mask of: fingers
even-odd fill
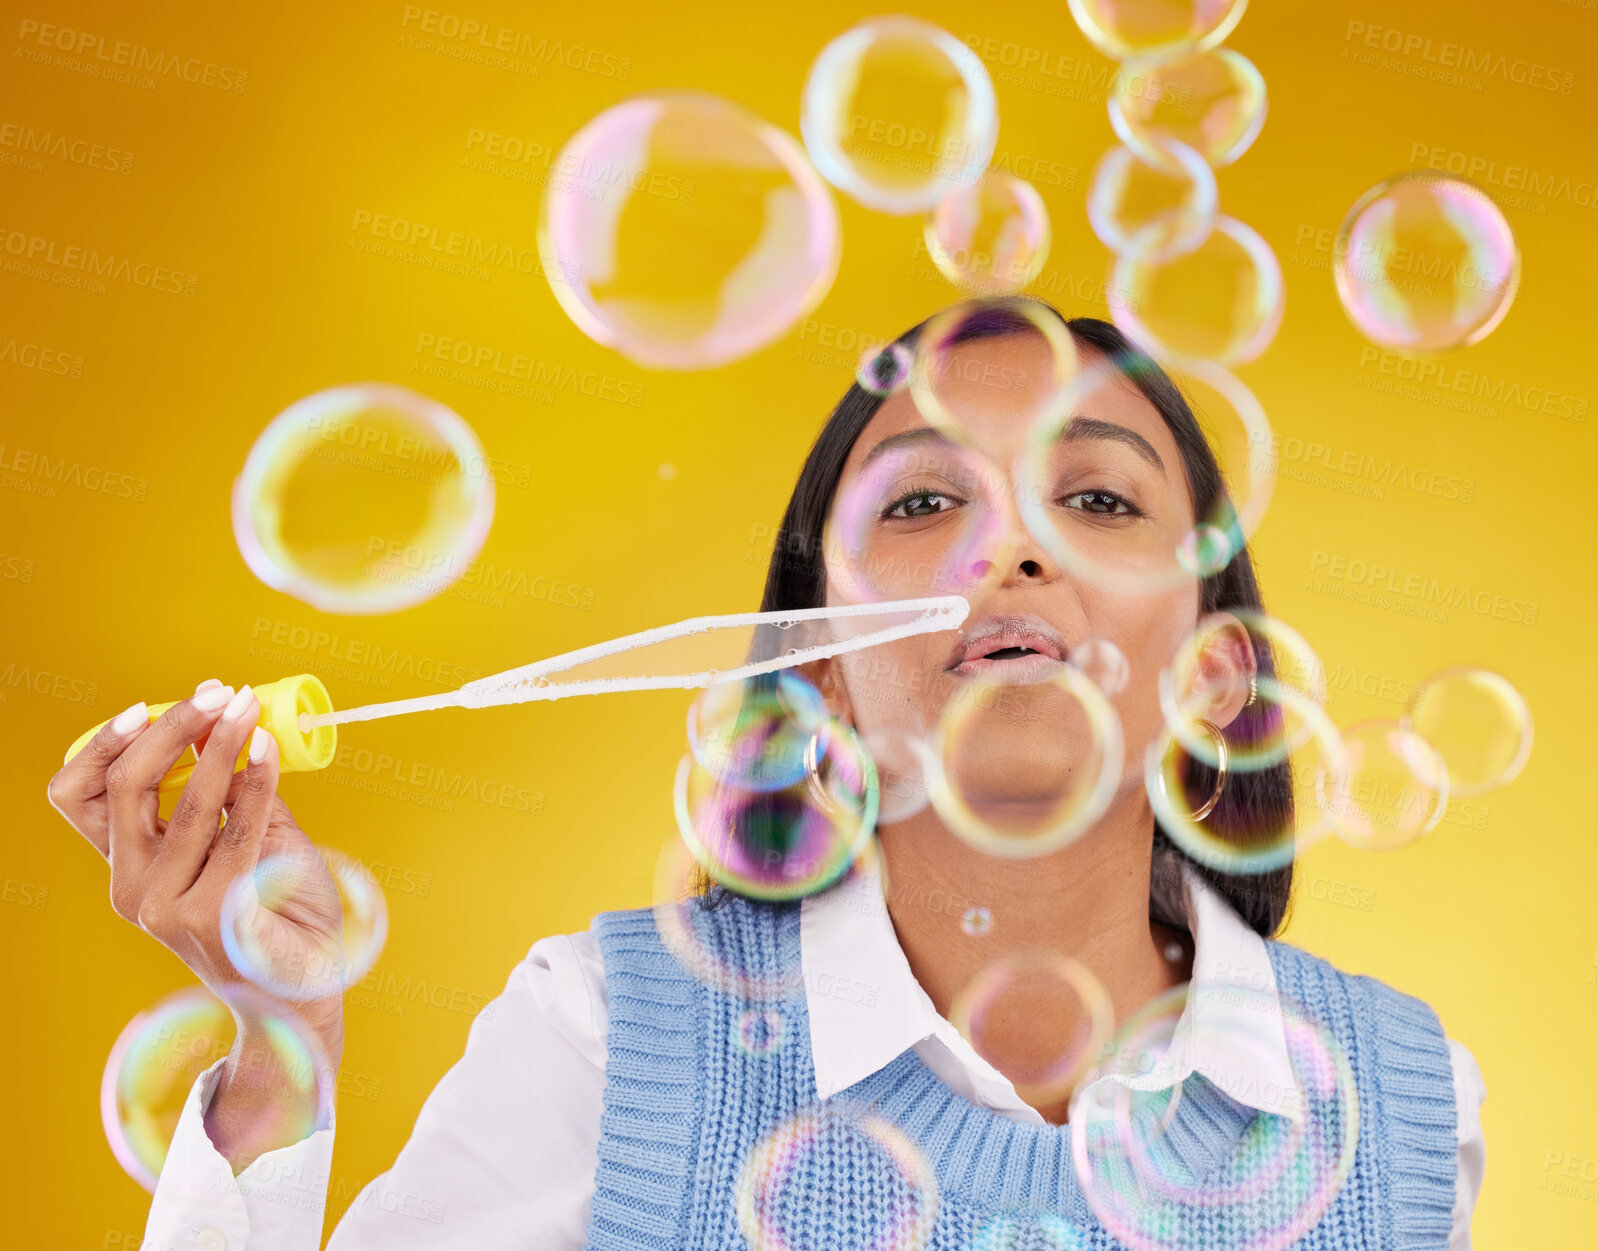
[[[195,767],[168,820],[147,875],[145,890],[147,903],[159,908],[186,892],[198,878],[219,827],[224,803],[231,787],[235,765],[259,718],[260,704],[248,684],[231,697],[209,735]]]
[[[270,825],[280,764],[277,741],[270,733],[258,728],[251,734],[249,759],[237,798],[228,809],[227,820],[215,839],[201,875],[208,892],[214,891],[218,898],[240,874],[254,869],[263,840]]]
[[[149,725],[146,703],[142,701],[133,705],[104,725],[96,735],[52,777],[47,788],[47,797],[52,806],[82,833],[103,854],[109,853],[106,825],[103,818],[92,822],[84,822],[86,804],[105,793],[106,770]]]
[[[170,707],[106,768],[109,855],[112,873],[112,902],[119,914],[135,922],[145,876],[154,855],[159,781],[189,746],[215,723],[232,694],[231,688],[216,685]]]

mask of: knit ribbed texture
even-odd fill
[[[938,1201],[928,1251],[1063,1247],[1061,1220],[1082,1251],[1112,1251],[1123,1246],[1096,1222],[1075,1176],[1067,1128],[1015,1122],[959,1096],[910,1050],[825,1104],[817,1105],[799,958],[799,906],[755,903],[734,896],[693,919],[698,938],[719,964],[784,997],[751,1002],[698,981],[662,946],[651,911],[606,913],[596,920],[610,1003],[609,1049],[596,1186],[586,1244],[589,1251],[738,1251],[747,1247],[734,1208],[739,1168],[762,1139],[797,1117],[806,1117],[807,1143],[775,1214],[791,1246],[809,1251],[861,1251],[898,1215],[914,1217],[917,1196],[865,1130],[864,1112],[909,1137],[937,1177]],[[1450,1232],[1457,1150],[1450,1056],[1431,1008],[1370,978],[1350,976],[1295,948],[1272,942],[1267,946],[1282,994],[1332,1033],[1349,1056],[1359,1092],[1359,1132],[1353,1168],[1328,1212],[1294,1247],[1305,1251],[1443,1251]],[[1256,1113],[1196,1074],[1187,1080],[1175,1120],[1160,1146],[1187,1177],[1227,1182]],[[1251,1237],[1234,1208],[1194,1209],[1182,1242],[1231,1249]],[[781,1046],[758,1045],[773,1017],[781,1019]]]

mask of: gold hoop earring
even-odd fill
[[[1212,737],[1216,745],[1217,759],[1215,767],[1218,776],[1213,791],[1204,804],[1190,814],[1188,819],[1196,823],[1201,822],[1214,811],[1221,798],[1228,774],[1228,749],[1222,730],[1217,726],[1206,720],[1200,719],[1195,723]]]

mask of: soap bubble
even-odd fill
[[[1445,763],[1451,796],[1466,798],[1479,795],[1513,781],[1528,760],[1534,735],[1530,707],[1517,689],[1498,673],[1472,666],[1456,666],[1436,672],[1418,685],[1407,709],[1406,725],[1439,753]]]
[[[1202,243],[1177,255],[1170,255],[1167,226],[1159,221],[1145,228],[1115,260],[1111,285],[1123,298],[1111,309],[1114,322],[1135,342],[1155,357],[1178,362],[1210,361],[1229,366],[1256,359],[1274,339],[1283,315],[1284,287],[1279,263],[1268,243],[1248,225],[1222,215]]]
[[[957,285],[991,294],[1010,294],[1023,289],[1037,277],[1047,260],[1051,238],[1050,219],[1042,197],[1030,183],[1011,175],[990,171],[975,184],[956,187],[941,198],[929,214],[923,230],[931,259],[946,278]]]
[[[1444,760],[1425,739],[1396,720],[1372,719],[1345,728],[1343,735],[1347,771],[1337,789],[1334,810],[1339,835],[1353,846],[1365,850],[1390,850],[1406,846],[1438,826],[1450,798],[1450,780]]]
[[[821,301],[833,282],[841,256],[835,200],[792,137],[729,101],[702,92],[678,91],[636,96],[600,114],[569,140],[555,164],[564,173],[547,181],[539,230],[540,247],[559,264],[550,286],[565,311],[586,335],[645,366],[686,370],[722,366],[772,343]]]
[[[400,386],[365,383],[329,389],[298,401],[276,417],[258,437],[232,490],[232,523],[237,546],[247,565],[261,581],[325,612],[359,614],[391,612],[418,604],[443,591],[468,571],[486,538],[495,509],[495,488],[489,460],[470,426],[444,405]]]
[[[341,940],[344,961],[341,978],[346,987],[356,985],[374,967],[384,948],[388,932],[388,909],[386,897],[374,874],[361,862],[340,851],[324,846],[317,847],[332,876],[339,895],[342,919]]]
[[[1115,253],[1130,251],[1140,235],[1140,254],[1146,262],[1169,260],[1200,245],[1208,238],[1215,223],[1218,197],[1215,175],[1210,166],[1187,144],[1162,136],[1150,136],[1148,147],[1160,155],[1155,161],[1121,144],[1109,150],[1098,164],[1088,195],[1088,219],[1099,239]]]
[[[977,183],[993,154],[998,132],[997,106],[991,79],[976,54],[947,31],[915,17],[893,16],[868,19],[832,40],[814,61],[803,89],[801,132],[817,168],[835,186],[865,206],[900,216],[927,211],[952,188]]]
[[[695,760],[719,780],[747,791],[771,791],[785,789],[804,778],[810,740],[821,731],[828,714],[819,691],[798,672],[786,670],[746,681],[718,683],[706,688],[690,707],[687,720],[688,741]]]
[[[823,544],[829,578],[841,595],[853,602],[876,602],[958,593],[972,599],[1002,578],[1019,530],[1001,471],[979,453],[951,441],[927,440],[894,446],[874,456],[836,498],[824,531]]]
[[[1209,523],[1200,523],[1187,533],[1178,545],[1176,558],[1180,566],[1195,577],[1200,578],[1212,576],[1226,567],[1235,553],[1226,531]]]
[[[1091,510],[1070,503],[1083,489],[1078,480],[1088,473],[1108,474],[1127,485],[1118,493],[1156,497],[1170,489],[1166,474],[1144,451],[1120,438],[1107,437],[1094,413],[1113,412],[1124,389],[1148,367],[1135,353],[1101,361],[1079,374],[1064,391],[1064,417],[1040,421],[1028,432],[1028,448],[1020,463],[1019,514],[1028,531],[1072,576],[1118,594],[1160,593],[1216,571],[1241,551],[1262,520],[1274,492],[1276,473],[1270,424],[1257,399],[1238,378],[1218,366],[1196,361],[1168,371],[1188,402],[1217,459],[1227,490],[1191,528],[1109,525]]]
[[[1414,170],[1379,183],[1360,197],[1345,218],[1333,247],[1333,271],[1343,308],[1362,334],[1379,345],[1419,352],[1443,351],[1478,343],[1503,320],[1519,290],[1520,258],[1517,242],[1500,209],[1484,191],[1461,179]]]
[[[962,932],[971,937],[983,937],[991,930],[993,921],[991,910],[987,906],[972,905],[964,911],[961,921]]]
[[[1152,162],[1161,160],[1160,138],[1185,142],[1216,168],[1231,164],[1250,147],[1264,124],[1268,105],[1263,75],[1248,59],[1230,48],[1217,47],[1163,58],[1144,58],[1124,64],[1118,71],[1109,104],[1109,117],[1118,138]]]
[[[358,861],[329,848],[319,856],[314,850],[265,857],[231,883],[223,897],[220,920],[223,945],[237,972],[250,983],[277,996],[295,1000],[316,999],[338,994],[361,979],[374,966],[386,939],[389,918],[382,889]],[[342,918],[340,932],[311,934],[301,922],[306,901],[325,903],[329,888],[337,892]]]
[[[689,756],[684,757],[677,774],[675,801],[679,830],[700,865],[714,880],[743,895],[770,900],[792,899],[816,893],[836,882],[861,854],[876,827],[879,785],[872,760],[852,728],[830,718],[806,741],[801,777],[782,789],[750,790],[724,781]]]
[[[1130,676],[1129,662],[1117,645],[1105,638],[1089,638],[1070,650],[1068,661],[1087,675],[1106,696],[1112,697],[1125,688]]]
[[[253,1156],[303,1137],[330,1123],[335,1075],[318,1037],[296,1017],[245,985],[229,988],[226,1002],[198,985],[172,993],[135,1016],[117,1037],[106,1063],[101,1084],[102,1122],[113,1154],[129,1176],[153,1193],[189,1091],[200,1074],[230,1053],[236,1029],[234,1011],[246,1016],[266,1042],[262,1067],[247,1078],[270,1083],[275,1097],[254,1111],[251,1123],[229,1127],[240,1153]]]
[[[665,843],[657,859],[652,888],[652,917],[661,943],[682,969],[701,984],[724,995],[756,1005],[771,1005],[805,991],[799,958],[773,965],[745,949],[720,945],[713,940],[713,918],[708,921],[701,890],[706,884],[697,861],[682,840],[674,837]]]
[[[1021,948],[989,960],[951,1002],[949,1020],[983,1058],[1010,1078],[1022,1100],[1034,1104],[1065,1098],[1095,1059],[1114,1030],[1114,1010],[1102,982],[1085,964],[1056,952]],[[1006,1046],[1014,1035],[994,1028],[996,1022],[1012,1028],[1021,1019],[1032,1023],[1039,1037],[1048,1037],[1051,1049],[1042,1060],[1022,1041],[1013,1055]]]
[[[968,444],[1004,465],[1024,446],[1025,430],[1039,422],[1067,418],[1072,395],[1068,386],[1080,370],[1075,343],[1059,316],[1039,301],[1023,297],[991,297],[957,303],[928,320],[918,338],[909,387],[917,409],[927,423],[958,443]]]
[[[1293,799],[1291,812],[1277,811],[1274,806],[1225,801],[1229,790],[1254,786],[1248,770],[1234,769],[1228,759],[1228,778],[1217,794],[1219,746],[1211,739],[1201,751],[1186,751],[1184,741],[1190,735],[1196,743],[1208,734],[1194,721],[1180,740],[1168,723],[1150,746],[1144,760],[1144,787],[1160,826],[1177,846],[1199,863],[1232,875],[1262,874],[1281,867],[1332,832],[1349,773],[1343,740],[1320,705],[1291,687],[1268,677],[1256,679],[1263,708],[1296,728],[1294,756],[1274,762],[1290,771]],[[1228,742],[1240,732],[1224,726],[1221,734]],[[1221,800],[1206,812],[1212,798]]]
[[[944,705],[928,762],[928,784],[934,808],[953,832],[978,850],[1010,858],[1044,855],[1075,841],[1104,813],[1120,781],[1124,755],[1120,721],[1105,695],[1086,675],[1072,666],[1039,658],[1042,676],[1020,685],[981,675],[967,678]]]
[[[1307,704],[1320,709],[1326,698],[1326,674],[1322,662],[1302,635],[1286,623],[1256,610],[1239,608],[1206,615],[1179,647],[1160,676],[1159,689],[1163,715],[1186,751],[1213,767],[1218,762],[1214,740],[1196,725],[1206,708],[1235,701],[1242,709],[1226,728],[1229,769],[1250,773],[1279,763],[1311,737],[1320,721],[1305,721],[1299,713]],[[1301,698],[1284,702],[1278,697],[1285,690]]]
[[[907,384],[913,361],[913,353],[908,346],[895,342],[882,347],[868,349],[862,357],[856,375],[856,382],[864,390],[874,395],[887,396],[896,393]]]
[[[1118,1241],[1137,1251],[1186,1251],[1219,1243],[1245,1251],[1284,1251],[1325,1216],[1351,1172],[1359,1137],[1359,1096],[1350,1060],[1334,1035],[1292,999],[1229,983],[1208,993],[1183,985],[1152,1001],[1124,1023],[1106,1049],[1106,1059],[1084,1076],[1070,1110],[1069,1123],[1076,1175],[1094,1215]],[[1223,1054],[1249,1057],[1247,1087],[1239,1076],[1235,1099],[1228,1075],[1191,1072],[1193,1058],[1183,1053],[1193,1037],[1203,1037]]]
[[[786,1021],[781,1011],[771,1008],[749,1008],[741,1012],[731,1029],[731,1040],[738,1049],[752,1058],[761,1059],[774,1055],[786,1041],[787,1031]]]
[[[1207,49],[1222,42],[1237,25],[1247,6],[1247,0],[1068,0],[1071,14],[1087,39],[1107,55],[1116,60]]]
[[[876,1112],[831,1100],[805,1107],[761,1138],[739,1165],[733,1200],[740,1230],[752,1251],[810,1251],[814,1245],[802,1236],[807,1214],[819,1210],[857,1213],[868,1197],[881,1200],[865,1207],[878,1213],[872,1223],[859,1216],[865,1242],[851,1243],[875,1251],[917,1251],[927,1245],[937,1216],[939,1195],[936,1171],[915,1142],[900,1128]],[[885,1173],[881,1186],[866,1180]],[[877,1194],[862,1195],[862,1183]]]
[[[865,734],[864,743],[875,764],[879,780],[879,802],[878,825],[888,824],[903,820],[924,809],[930,800],[925,777],[925,758],[931,747],[921,736],[901,729],[883,728]]]

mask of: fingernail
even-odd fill
[[[192,698],[194,708],[206,712],[213,712],[225,705],[233,696],[232,687],[218,686],[204,690]]]
[[[242,716],[252,696],[252,689],[247,683],[237,691],[228,702],[223,714],[223,719],[235,719]]]
[[[262,761],[266,753],[268,740],[271,736],[258,725],[252,732],[248,752],[249,760],[253,763],[258,763]]]
[[[119,734],[128,734],[140,725],[148,722],[147,704],[142,700],[126,709],[116,717],[112,723],[113,730]]]
[[[218,679],[213,678],[204,680],[197,685],[194,693],[197,694],[211,687],[223,685]]]

